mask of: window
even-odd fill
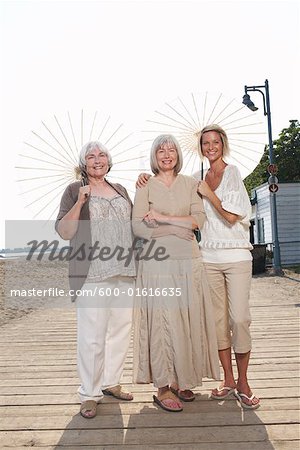
[[[250,243],[253,244],[254,244],[254,224],[255,226],[254,220],[251,220],[250,223],[250,227],[249,231],[250,235]]]
[[[258,243],[265,243],[264,223],[264,219],[262,218],[261,218],[259,219],[258,220]]]

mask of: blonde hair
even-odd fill
[[[213,131],[218,133],[222,142],[223,148],[223,155],[224,157],[228,156],[230,152],[227,134],[226,133],[223,128],[216,124],[212,124],[204,127],[201,131],[199,135],[199,153],[203,159],[204,156],[202,152],[202,142],[203,134],[207,132]]]
[[[150,166],[152,171],[156,176],[159,172],[159,169],[157,159],[157,151],[165,144],[174,146],[176,150],[177,154],[177,162],[174,168],[174,173],[178,174],[182,168],[183,162],[183,157],[181,149],[179,143],[173,135],[165,134],[160,135],[153,141],[150,153]]]

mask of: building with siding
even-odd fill
[[[281,257],[281,262],[283,266],[294,265],[300,263],[300,183],[280,183],[276,196],[277,213],[278,235]],[[271,195],[268,182],[252,190],[251,195],[252,211],[250,235],[251,235],[251,242],[255,244],[267,244],[268,248],[272,249],[271,209]]]

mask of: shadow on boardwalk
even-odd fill
[[[60,450],[68,446],[74,450],[82,448],[113,449],[117,448],[146,450],[151,449],[191,449],[208,450],[251,449],[270,450],[275,448],[269,440],[267,429],[255,411],[248,411],[244,413],[233,399],[219,402],[208,400],[208,395],[197,394],[195,402],[185,405],[184,412],[176,414],[165,412],[151,404],[137,403],[130,405],[109,404],[105,403],[98,406],[98,414],[96,418],[91,420],[85,420],[78,414],[72,418],[61,437],[55,449]],[[146,395],[151,399],[151,393]]]

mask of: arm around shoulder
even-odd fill
[[[136,236],[147,239],[151,239],[153,232],[153,228],[148,227],[144,221],[144,217],[150,209],[148,197],[149,197],[149,189],[148,185],[137,189],[136,191],[133,208],[132,217],[132,224],[133,232]]]
[[[203,201],[201,197],[198,193],[197,191],[197,187],[198,183],[194,180],[193,179],[191,198],[191,215],[194,219],[197,224],[197,228],[200,229],[202,228],[206,218]]]

